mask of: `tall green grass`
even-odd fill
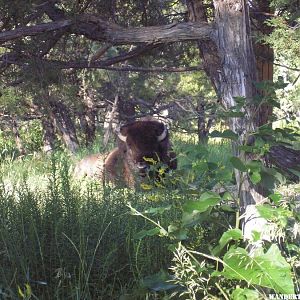
[[[29,187],[26,177],[11,189],[7,189],[6,184],[2,181],[0,188],[0,299],[15,299],[19,297],[34,299],[117,299],[123,294],[130,294],[134,290],[139,292],[135,295],[135,299],[145,299],[146,291],[142,289],[140,283],[143,277],[167,268],[171,259],[171,254],[168,250],[166,241],[157,237],[150,237],[143,240],[134,239],[135,233],[150,226],[144,220],[130,215],[127,205],[129,203],[139,209],[154,205],[151,194],[140,193],[127,189],[119,189],[108,187],[103,187],[101,183],[87,182],[85,186],[80,183],[74,183],[70,180],[68,163],[53,158],[46,188]],[[172,202],[172,193],[160,193],[159,204]],[[158,217],[162,223],[170,222],[174,215],[166,218]]]
[[[128,204],[140,211],[144,211],[150,207],[160,207],[170,205],[178,206],[179,210],[167,210],[162,214],[154,215],[155,221],[166,227],[181,218],[180,204],[192,196],[181,192],[175,187],[155,189],[146,192],[136,191],[125,188],[116,188],[104,185],[100,182],[86,180],[74,183],[71,175],[73,159],[63,154],[57,154],[52,157],[39,157],[27,158],[22,161],[7,161],[1,165],[0,208],[0,299],[147,299],[160,299],[152,293],[152,297],[142,283],[145,277],[170,267],[173,255],[169,249],[169,240],[155,236],[148,236],[141,240],[135,237],[139,231],[152,228],[151,224],[142,218],[130,215]],[[179,143],[176,146],[180,168],[187,160],[200,159],[186,152],[199,153],[192,141]],[[219,163],[226,163],[228,145],[209,145],[204,159],[214,159]],[[206,249],[207,244],[201,242],[205,231],[195,228],[194,236],[190,241]]]

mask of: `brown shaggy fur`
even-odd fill
[[[176,155],[172,150],[169,138],[169,134],[167,131],[165,137],[162,141],[158,141],[158,137],[162,134],[165,128],[164,124],[156,120],[150,119],[145,119],[133,122],[121,127],[120,133],[127,141],[118,140],[118,147],[107,155],[103,155],[97,154],[89,156],[81,160],[77,165],[75,169],[77,174],[84,176],[94,176],[103,178],[103,175],[110,181],[117,184],[122,182],[130,187],[134,187],[136,182],[136,177],[144,177],[151,164],[146,158],[161,162],[166,165],[170,169],[177,169]]]

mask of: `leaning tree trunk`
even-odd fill
[[[92,145],[94,143],[96,135],[96,114],[94,97],[93,92],[88,86],[85,79],[85,74],[83,74],[83,78],[82,78],[80,95],[81,95],[83,101],[82,102],[83,108],[81,113],[80,114],[80,120],[81,126],[83,129],[85,136],[85,143],[87,147]]]
[[[205,102],[203,99],[199,98],[197,102],[197,123],[198,143],[206,145],[208,142],[208,137],[209,131],[213,123],[213,119],[212,118],[208,118],[208,120],[206,120],[205,111]]]
[[[104,129],[105,129],[103,140],[103,148],[105,149],[107,147],[109,140],[114,128],[114,124],[112,124],[116,121],[117,117],[118,107],[119,98],[119,94],[117,93],[115,96],[114,102],[112,106],[110,111],[108,111],[105,117]]]
[[[63,141],[66,146],[70,151],[70,152],[75,153],[79,146],[78,140],[76,134],[76,130],[68,108],[62,102],[51,99],[49,102],[50,112],[50,118],[52,121],[54,126],[57,130],[58,132],[61,136]]]
[[[42,126],[44,134],[43,137],[43,152],[46,154],[51,154],[54,150],[56,137],[55,136],[55,129],[52,122],[51,121],[48,117],[44,116],[42,118]]]
[[[26,153],[25,148],[23,144],[23,142],[20,136],[18,123],[17,122],[16,118],[14,116],[11,118],[12,130],[14,135],[16,146],[18,150],[20,155],[24,155]]]

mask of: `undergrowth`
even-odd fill
[[[291,230],[298,224],[299,217],[292,212],[292,199],[275,193],[271,195],[272,205],[262,205],[259,209],[262,216],[275,224],[281,233],[280,250],[275,243],[267,243],[251,257],[246,250],[247,245],[239,228],[238,199],[235,191],[230,190],[230,186],[234,186],[233,168],[237,166],[230,163],[230,146],[226,142],[205,147],[184,142],[175,145],[180,167],[176,172],[166,175],[157,186],[146,185],[140,190],[113,187],[98,181],[89,180],[75,181],[72,177],[72,158],[59,154],[46,158],[36,158],[7,162],[1,166],[0,194],[0,299],[138,299],[260,299],[267,295],[265,287],[280,291],[298,289],[299,253],[296,236]],[[260,234],[255,232],[254,239],[260,240]],[[285,276],[285,280],[278,280],[278,276]],[[212,191],[217,185],[219,191]]]
[[[166,242],[156,237],[140,240],[134,238],[135,233],[149,226],[146,221],[129,217],[129,210],[126,205],[130,203],[139,209],[149,204],[150,199],[146,196],[127,189],[115,189],[96,182],[88,182],[82,191],[82,184],[71,182],[69,174],[69,165],[65,162],[58,162],[53,159],[46,189],[32,191],[25,178],[9,191],[2,180],[0,191],[0,254],[1,271],[0,276],[0,299],[16,299],[20,297],[26,299],[117,299],[122,295],[130,294],[133,289],[138,289],[139,293],[135,299],[144,299],[146,292],[140,284],[142,277],[157,272],[162,268],[166,269],[171,259],[171,255],[166,246]],[[159,204],[168,203],[173,200],[170,194],[164,193],[159,200]],[[176,215],[170,215],[169,218],[176,218]]]

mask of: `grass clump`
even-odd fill
[[[67,161],[52,159],[50,176],[46,188],[31,190],[25,177],[12,189],[8,189],[3,180],[0,189],[0,262],[1,266],[0,281],[0,290],[2,299],[18,298],[47,299],[114,299],[138,286],[142,276],[156,272],[162,268],[166,268],[171,258],[164,240],[154,237],[143,240],[138,240],[134,238],[135,233],[150,226],[144,219],[129,217],[129,210],[126,205],[130,203],[138,208],[148,206],[150,200],[143,194],[139,194],[127,189],[119,189],[108,187],[103,187],[101,183],[93,182],[87,183],[83,190],[79,183],[73,183],[68,173],[70,169]],[[162,202],[172,201],[171,197],[163,197]]]

